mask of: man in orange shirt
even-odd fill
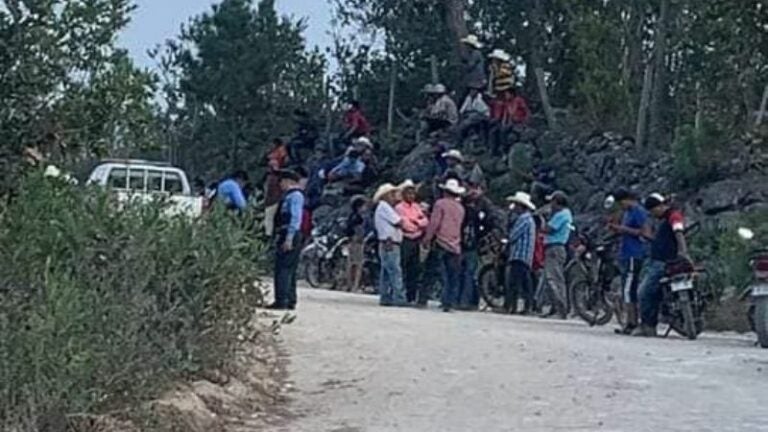
[[[282,198],[282,192],[280,188],[279,171],[287,166],[288,156],[288,150],[285,144],[280,138],[273,139],[273,146],[266,158],[268,171],[266,177],[264,192],[265,196],[265,211],[264,228],[267,236],[271,237],[274,231],[274,222],[279,203]]]
[[[416,199],[416,186],[411,180],[407,180],[400,185],[402,200],[396,207],[396,211],[401,216],[403,233],[402,256],[402,265],[404,276],[404,283],[406,291],[406,298],[409,303],[416,302],[418,306],[426,306],[428,299],[421,287],[422,266],[420,262],[420,242],[428,225],[429,221],[420,204]]]

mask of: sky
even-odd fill
[[[135,59],[138,65],[151,68],[155,66],[154,61],[147,56],[147,51],[169,39],[175,37],[179,32],[180,26],[188,21],[191,17],[210,10],[211,5],[217,2],[216,0],[133,0],[139,8],[133,13],[131,22],[120,37],[120,45],[128,49]],[[330,30],[331,10],[327,0],[276,0],[276,5],[281,15],[291,15],[297,18],[306,18],[308,26],[305,36],[309,47],[317,46],[324,48],[331,45],[332,40],[328,34]]]

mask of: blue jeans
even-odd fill
[[[479,304],[479,294],[477,288],[477,275],[479,260],[479,256],[477,251],[465,251],[462,256],[461,263],[461,274],[458,298],[458,304],[460,307],[473,308],[477,308]]]
[[[403,287],[403,278],[401,264],[401,253],[399,245],[392,245],[388,251],[386,245],[381,242],[379,246],[380,266],[379,291],[380,295],[380,303],[383,305],[401,305],[406,303],[405,293]]]
[[[440,265],[443,282],[442,303],[442,307],[449,309],[454,307],[457,304],[460,285],[461,269],[461,256],[446,251],[438,246],[436,251]]]
[[[638,290],[640,282],[640,277],[643,266],[643,261],[639,258],[628,258],[620,260],[620,267],[622,279],[622,297],[625,304],[638,304]]]
[[[665,276],[666,270],[666,262],[651,260],[645,267],[644,275],[639,290],[640,313],[642,324],[652,327],[656,327],[658,323],[659,306],[662,299],[662,294],[660,284],[660,280]]]

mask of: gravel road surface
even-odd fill
[[[288,371],[292,384],[292,410],[298,417],[276,430],[288,432],[461,431],[666,431],[725,432],[768,431],[768,352],[754,347],[750,336],[706,335],[693,342],[674,337],[654,340],[613,335],[613,327],[591,328],[577,321],[562,322],[484,313],[451,313],[378,307],[375,298],[318,290],[301,290],[298,319],[284,329],[285,347],[289,357]]]

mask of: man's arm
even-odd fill
[[[443,209],[439,202],[435,204],[423,241],[424,244],[429,245],[434,237],[438,228],[442,222],[443,214]]]
[[[233,206],[235,206],[239,210],[243,211],[247,209],[247,202],[242,189],[239,185],[234,185],[229,187],[228,196]]]
[[[286,243],[292,243],[293,239],[300,229],[301,225],[304,201],[304,196],[300,193],[291,193],[287,198],[287,202],[290,214],[290,221],[288,227],[286,239]]]

